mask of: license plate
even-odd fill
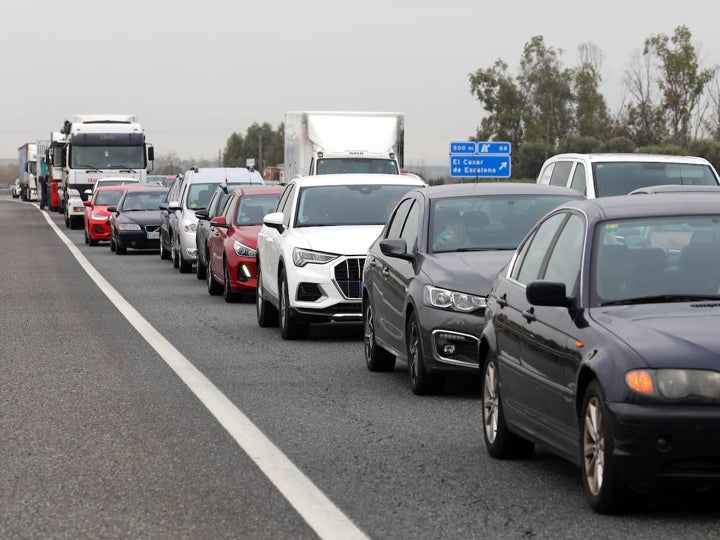
[[[159,231],[155,231],[153,232],[147,232],[147,239],[159,239]]]

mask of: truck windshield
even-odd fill
[[[399,174],[396,163],[393,159],[371,158],[322,158],[317,160],[317,167],[316,174],[331,174],[362,173]]]
[[[70,168],[79,169],[85,168],[110,169],[143,169],[146,167],[144,145],[122,146],[82,146],[71,146],[70,161]]]

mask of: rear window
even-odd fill
[[[595,187],[595,192],[597,197],[625,195],[636,189],[657,185],[718,185],[717,179],[709,166],[701,164],[687,164],[656,162],[599,162],[592,165]]]

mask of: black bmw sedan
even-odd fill
[[[128,248],[139,249],[159,249],[159,238],[160,214],[159,205],[163,200],[168,191],[167,187],[157,187],[137,188],[125,191],[118,202],[117,206],[107,208],[110,215],[109,224],[111,232],[110,243],[110,249],[119,255],[126,253]]]
[[[596,512],[608,513],[634,506],[656,487],[708,488],[720,484],[720,210],[713,196],[677,193],[647,197],[627,196],[578,201],[565,204],[543,218],[520,245],[507,268],[498,277],[487,300],[486,321],[480,346],[483,375],[483,429],[486,448],[494,458],[528,456],[537,442],[579,466],[586,499]]]
[[[433,394],[442,390],[446,374],[478,373],[478,353],[479,339],[484,320],[485,298],[498,271],[507,264],[518,244],[541,216],[568,200],[581,199],[582,195],[568,188],[533,184],[511,183],[474,183],[436,186],[411,190],[396,206],[380,236],[370,247],[364,268],[363,315],[366,366],[372,371],[388,371],[394,369],[397,357],[407,362],[411,390],[416,394]]]

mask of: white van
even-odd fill
[[[651,186],[672,184],[689,185],[720,185],[720,177],[711,164],[703,158],[688,156],[624,153],[609,153],[587,154],[568,153],[555,155],[544,162],[536,183],[569,187],[578,191],[588,198],[602,197],[627,194],[636,189]]]

